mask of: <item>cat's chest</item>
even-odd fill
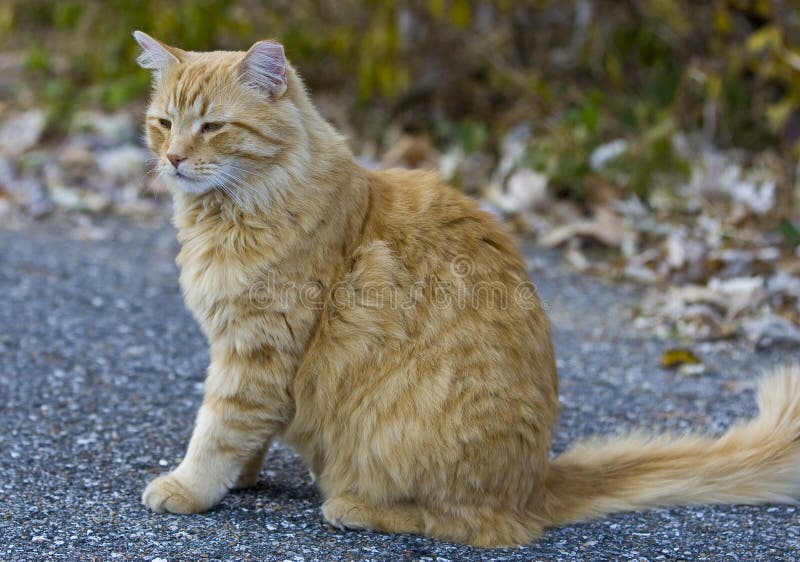
[[[308,305],[304,298],[309,292],[300,290],[307,284],[295,276],[265,265],[248,267],[219,254],[203,260],[179,262],[181,269],[180,281],[186,303],[212,344],[241,351],[267,346],[278,351],[303,352],[315,320],[315,307]]]
[[[228,301],[242,294],[251,282],[252,273],[245,270],[243,264],[224,255],[218,255],[214,252],[196,252],[192,246],[186,245],[181,251],[176,260],[180,270],[179,281],[188,307],[195,313],[204,313],[217,302]]]

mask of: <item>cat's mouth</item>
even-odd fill
[[[201,177],[197,177],[190,175],[183,171],[173,170],[169,175],[175,186],[186,192],[194,194],[201,194],[210,191],[213,187],[213,185],[205,179]]]
[[[189,174],[185,171],[181,171],[177,169],[173,168],[168,172],[171,177],[185,181],[196,181],[197,178]]]

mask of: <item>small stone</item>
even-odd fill
[[[88,178],[95,174],[96,166],[96,162],[94,154],[89,150],[83,146],[71,145],[63,148],[57,160],[58,164],[57,173],[60,181],[68,185],[75,185],[80,186],[86,183]]]
[[[45,128],[47,120],[44,111],[37,109],[13,114],[5,117],[0,124],[0,153],[12,156],[18,156],[34,146],[39,140]]]
[[[114,146],[135,141],[137,133],[137,128],[131,115],[125,112],[113,113],[108,113],[96,111],[79,111],[74,114],[71,127],[74,132],[87,133],[98,138],[106,146]]]
[[[132,145],[123,145],[123,146],[104,151],[100,151],[97,155],[97,161],[100,171],[110,180],[114,183],[120,184],[135,178],[143,178],[145,174],[145,167],[149,157],[146,149]]]
[[[678,370],[679,375],[686,377],[694,377],[702,375],[706,372],[706,368],[704,364],[699,363],[697,364],[684,364],[679,367]]]

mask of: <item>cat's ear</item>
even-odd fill
[[[286,75],[286,61],[283,46],[276,42],[267,40],[255,43],[246,54],[240,66],[240,70],[243,81],[247,86],[260,91],[265,91],[271,98],[275,99],[283,95],[287,88]]]
[[[144,33],[137,30],[132,34],[142,49],[142,52],[137,59],[138,64],[143,68],[161,73],[172,65],[180,62],[180,56],[182,52],[178,49],[166,45]]]

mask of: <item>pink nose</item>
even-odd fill
[[[182,161],[186,160],[186,158],[187,157],[174,154],[167,154],[167,159],[171,162],[173,166],[177,169],[179,165]]]

